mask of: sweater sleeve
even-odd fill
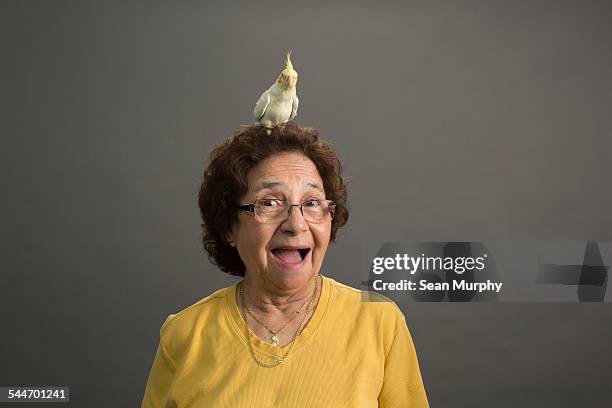
[[[160,336],[160,340],[149,375],[143,399],[141,404],[141,408],[165,408],[170,387],[172,383],[173,377],[177,367],[168,353],[163,341],[163,336]],[[172,315],[169,316],[164,325],[171,319]],[[160,332],[163,333],[163,325]]]
[[[385,360],[383,384],[379,397],[379,406],[382,408],[427,408],[429,407],[427,398],[419,367],[415,348],[405,320],[404,316],[398,308],[396,312],[395,327],[395,334],[390,348],[386,356]]]

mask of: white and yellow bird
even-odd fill
[[[291,51],[289,51],[286,58],[286,66],[272,86],[267,90],[262,93],[254,109],[254,119],[256,125],[260,125],[266,128],[269,135],[272,129],[294,119],[297,114],[299,100],[296,94],[296,88],[298,73],[294,70],[290,59]]]

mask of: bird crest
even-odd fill
[[[292,50],[288,51],[286,58],[286,68],[290,70],[293,70],[293,68],[290,57],[291,57],[291,51]]]
[[[294,69],[290,58],[291,56],[291,52],[293,51],[289,50],[286,56],[286,66],[284,70],[283,69],[283,74],[288,75],[297,75],[297,73]]]

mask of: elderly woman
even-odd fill
[[[315,128],[301,128],[291,122],[269,134],[260,126],[244,127],[211,153],[211,161],[205,172],[199,196],[204,231],[203,244],[211,259],[226,273],[243,277],[238,284],[219,290],[167,319],[160,329],[160,340],[141,407],[428,407],[414,347],[403,314],[395,304],[380,295],[365,296],[360,292],[319,273],[329,244],[348,218],[346,185],[342,177],[340,162],[327,143],[321,141]]]

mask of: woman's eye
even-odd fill
[[[315,207],[320,205],[320,201],[318,200],[314,199],[312,200],[308,200],[303,203],[304,206],[309,207]]]
[[[264,206],[265,207],[276,207],[282,205],[282,204],[281,200],[273,199],[262,199],[264,200],[260,200],[260,205]]]

